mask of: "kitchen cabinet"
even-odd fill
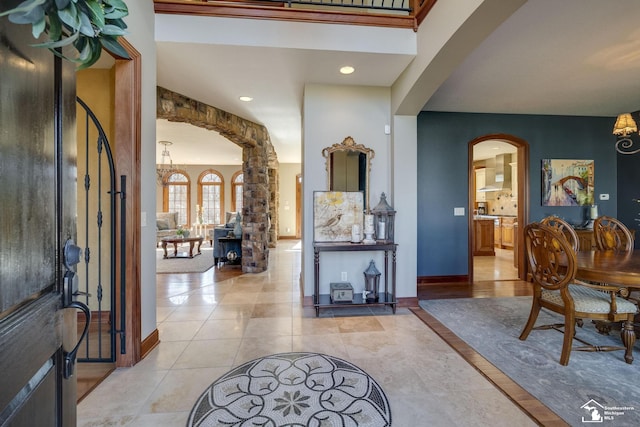
[[[515,217],[500,216],[494,219],[494,247],[498,248],[509,249],[513,249],[514,245],[514,225],[518,219]]]
[[[494,245],[494,219],[476,219],[473,221],[474,229],[474,237],[473,241],[474,243],[473,256],[495,256]]]
[[[476,190],[485,187],[486,181],[486,168],[475,169],[475,181],[476,197],[476,201],[482,202],[486,201],[486,192],[480,192]]]
[[[501,247],[507,249],[513,249],[514,243],[514,224],[517,218],[513,217],[502,217],[501,220]]]

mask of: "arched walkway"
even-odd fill
[[[197,101],[158,86],[157,91],[157,117],[171,121],[188,123],[195,126],[216,131],[243,149],[243,166],[244,180],[242,225],[243,229],[242,252],[242,271],[249,273],[257,273],[267,270],[269,248],[277,239],[277,204],[278,160],[265,127],[209,105]]]
[[[529,201],[528,189],[529,187],[529,145],[527,141],[521,138],[507,134],[489,134],[471,140],[468,145],[469,198],[469,208],[471,213],[473,208],[473,200],[475,200],[473,159],[473,149],[476,144],[486,141],[493,140],[498,140],[510,144],[517,148],[517,167],[518,180],[517,222],[521,225],[517,228],[516,245],[513,249],[517,255],[517,265],[519,278],[523,278],[525,274],[525,263],[523,237],[523,225],[528,223]],[[469,252],[468,250],[469,279],[473,281],[473,215],[469,215]]]

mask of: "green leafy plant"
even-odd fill
[[[65,59],[79,64],[79,69],[87,68],[94,64],[99,58],[103,48],[122,58],[129,58],[128,54],[124,48],[118,41],[118,37],[126,34],[127,26],[123,20],[128,14],[128,9],[123,0],[26,0],[14,8],[0,13],[0,17],[8,15],[10,21],[16,24],[31,24],[33,37],[37,39],[44,33],[48,36],[49,40],[32,46],[49,48],[53,53]],[[61,48],[72,44],[78,53],[77,58],[71,58],[61,54]]]

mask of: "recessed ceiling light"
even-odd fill
[[[240,96],[239,99],[244,102],[249,102],[253,100],[253,98],[248,96]]]
[[[341,73],[346,75],[351,74],[355,71],[354,67],[350,66],[344,66],[340,68],[340,73]]]

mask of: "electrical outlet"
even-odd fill
[[[347,272],[341,272],[341,281],[347,281]]]
[[[609,200],[609,194],[607,193],[602,193],[604,194],[600,194],[599,197],[600,200]]]

